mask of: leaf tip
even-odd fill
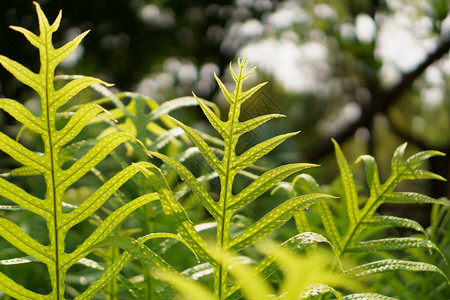
[[[59,28],[60,22],[62,18],[62,10],[59,10],[59,12],[55,20],[51,26],[50,25],[50,29],[54,32]]]
[[[10,25],[9,28],[15,31],[21,32],[19,31],[23,28],[19,26]]]

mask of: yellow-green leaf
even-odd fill
[[[117,225],[121,222],[131,213],[138,208],[152,201],[158,200],[158,195],[155,193],[151,193],[139,197],[124,205],[117,209],[106,218],[101,224],[75,251],[70,254],[66,255],[61,265],[62,269],[66,270],[72,265],[76,262],[83,257],[87,255],[89,250],[92,251],[91,247],[95,244],[106,238],[108,234],[112,232]]]
[[[207,210],[216,218],[220,218],[220,214],[217,205],[206,190],[198,181],[192,173],[185,167],[182,164],[175,160],[162,154],[155,152],[149,152],[149,154],[159,158],[172,167],[176,170],[179,175],[186,183],[192,191],[198,198]]]
[[[260,143],[254,146],[245,152],[238,156],[236,160],[232,166],[238,170],[242,170],[244,169],[271,151],[277,146],[283,142],[288,138],[298,134],[298,132],[291,133],[280,135]]]
[[[182,128],[192,141],[198,148],[208,163],[215,171],[219,173],[223,173],[223,166],[221,165],[219,160],[215,154],[210,148],[208,144],[201,138],[199,134],[195,132],[195,131],[184,124],[178,121],[179,120],[172,119],[178,126]]]
[[[232,210],[236,210],[250,203],[263,193],[282,180],[288,176],[305,169],[317,166],[318,165],[303,163],[298,163],[296,164],[292,164],[279,167],[268,171],[259,177],[243,190],[236,195],[229,203],[228,209]]]
[[[42,216],[46,219],[51,218],[51,213],[49,208],[47,204],[44,200],[38,198],[31,195],[19,187],[7,181],[0,177],[0,195],[12,201],[26,209],[31,211]]]
[[[275,118],[285,117],[285,115],[279,114],[267,114],[269,115],[265,115],[253,118],[244,122],[237,124],[235,132],[235,134],[240,135],[241,135],[254,129],[265,123],[270,120],[274,119]]]
[[[56,136],[53,142],[55,147],[60,147],[66,144],[79,134],[84,127],[99,113],[104,110],[101,106],[94,104],[85,104],[79,109],[75,113],[64,127],[64,128],[57,132]]]
[[[27,85],[36,91],[40,95],[44,95],[45,89],[44,85],[42,83],[42,78],[40,75],[33,72],[19,63],[8,58],[0,54],[0,64],[2,64],[5,69],[9,71],[12,75],[24,84]]]
[[[58,90],[55,93],[54,99],[49,103],[49,106],[55,106],[57,109],[63,105],[84,89],[92,85],[97,84],[103,84],[109,86],[111,85],[99,79],[92,77],[82,77],[73,80],[68,83]]]
[[[0,290],[17,299],[22,299],[27,300],[25,299],[36,300],[42,300],[51,299],[49,295],[44,295],[38,294],[29,290],[18,284],[7,276],[1,272],[0,273]]]
[[[14,118],[20,122],[28,128],[36,133],[41,134],[45,131],[43,122],[29,111],[20,103],[14,100],[10,99],[0,99],[0,108],[7,112]]]
[[[0,150],[6,153],[23,165],[31,167],[37,170],[42,173],[48,171],[50,167],[48,162],[43,156],[39,156],[26,148],[24,146],[10,138],[1,132],[0,133]]]
[[[39,243],[32,238],[27,234],[18,226],[14,223],[5,218],[0,217],[0,236],[23,252],[36,258],[47,264],[51,264],[54,258],[49,248]]]
[[[333,196],[322,194],[311,194],[297,197],[284,202],[271,211],[241,234],[231,240],[230,246],[233,251],[238,251],[246,247],[255,243],[263,238],[270,233],[277,229],[290,219],[295,212],[306,208],[318,201],[328,198],[333,198]]]
[[[63,216],[63,217],[59,224],[61,230],[67,230],[73,226],[79,223],[87,218],[104,204],[113,193],[133,176],[140,171],[135,165],[131,165],[116,174],[106,182],[84,201],[73,211]]]
[[[339,146],[334,139],[333,142],[335,149],[336,157],[338,164],[342,180],[344,190],[345,194],[345,202],[347,209],[347,211],[351,224],[356,224],[359,217],[358,201],[358,197],[354,180],[353,175],[351,171],[348,163],[344,155]]]
[[[117,132],[109,135],[105,137],[101,140],[80,159],[73,164],[68,170],[63,171],[62,176],[56,180],[58,188],[65,189],[75,182],[94,167],[108,155],[114,149],[121,144],[130,140],[135,140],[134,137],[125,133]]]

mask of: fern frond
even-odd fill
[[[416,168],[427,158],[434,156],[443,154],[436,151],[431,151],[414,156],[406,160],[403,159],[406,147],[406,143],[397,148],[393,156],[391,165],[392,171],[391,175],[383,185],[379,183],[378,173],[374,159],[368,155],[362,156],[360,160],[364,162],[366,169],[366,178],[370,191],[370,195],[363,207],[360,210],[357,205],[359,200],[355,197],[354,181],[345,158],[336,142],[334,141],[342,179],[343,188],[346,193],[345,199],[347,206],[354,206],[353,210],[357,209],[356,219],[352,218],[353,213],[349,212],[350,223],[348,227],[347,232],[342,241],[343,247],[340,252],[343,253],[351,248],[356,243],[370,243],[374,241],[359,242],[359,235],[363,229],[378,228],[386,225],[386,218],[378,218],[374,215],[377,208],[383,203],[437,203],[445,205],[443,201],[437,200],[422,194],[406,192],[394,192],[396,185],[403,180],[412,178],[417,179],[422,178],[416,174],[423,174],[422,170]],[[403,246],[404,248],[415,247],[419,245],[427,247],[437,248],[425,241],[421,243],[413,242],[409,239],[390,239],[382,242],[383,246],[378,242],[373,242],[380,246],[380,250],[384,249],[387,251],[391,249]],[[420,229],[413,221],[400,221],[399,219],[391,218],[392,225],[400,225],[414,227]],[[436,175],[434,179],[440,179]],[[354,196],[346,197],[350,194]]]
[[[84,203],[67,213],[63,211],[65,191],[95,167],[118,146],[128,141],[137,141],[133,136],[123,133],[115,133],[107,136],[99,141],[85,154],[68,168],[63,170],[63,164],[68,161],[75,151],[92,143],[86,141],[66,147],[93,119],[106,110],[95,104],[86,104],[73,113],[70,119],[61,130],[55,129],[58,110],[72,98],[87,87],[98,84],[111,85],[94,77],[83,77],[75,78],[56,91],[54,84],[54,73],[56,66],[72,53],[88,32],[84,32],[68,43],[55,50],[52,43],[52,35],[58,29],[61,18],[61,11],[51,26],[38,3],[34,2],[39,21],[40,34],[36,35],[21,27],[11,28],[23,34],[29,42],[39,50],[41,66],[39,73],[34,73],[19,63],[0,55],[0,64],[20,81],[37,92],[41,101],[41,113],[38,118],[17,101],[10,99],[0,99],[0,107],[27,128],[40,135],[44,145],[44,153],[35,153],[3,133],[0,133],[0,149],[24,166],[3,175],[3,177],[12,176],[42,175],[45,181],[46,193],[44,200],[31,195],[21,188],[0,177],[0,195],[6,198],[25,209],[43,217],[47,225],[50,243],[46,245],[41,244],[26,233],[17,225],[8,219],[0,217],[0,236],[22,252],[46,264],[50,278],[52,289],[49,295],[40,295],[24,288],[0,272],[0,289],[11,296],[20,299],[64,299],[66,271],[75,263],[88,264],[87,255],[93,245],[105,239],[122,220],[139,207],[158,199],[158,194],[147,194],[133,200],[111,213],[83,243],[72,253],[65,253],[65,239],[69,229],[93,214],[114,193],[140,169],[132,166],[119,173],[108,181]],[[100,281],[99,286],[105,283]]]
[[[400,203],[433,204],[448,206],[448,203],[440,199],[435,199],[419,193],[394,191],[398,184],[404,180],[431,179],[444,179],[439,176],[430,172],[418,169],[421,163],[431,157],[444,154],[437,151],[423,151],[405,159],[406,144],[403,144],[396,149],[391,162],[392,173],[384,183],[380,182],[377,164],[374,158],[369,155],[362,155],[356,160],[364,164],[369,197],[361,199],[357,193],[355,179],[347,161],[338,144],[334,141],[336,157],[338,163],[346,208],[346,222],[337,219],[333,214],[328,204],[324,201],[319,202],[315,208],[319,210],[326,237],[333,243],[340,257],[352,252],[364,253],[402,251],[414,248],[423,248],[435,251],[445,258],[438,246],[429,240],[424,228],[414,220],[386,215],[378,215],[376,211],[379,206],[384,203]],[[363,276],[387,271],[404,270],[437,272],[445,277],[444,273],[435,265],[412,261],[406,261],[393,259],[364,263],[345,272],[349,275],[356,276]],[[377,233],[388,227],[408,228],[423,233],[424,237],[374,237]],[[291,185],[307,193],[312,192],[320,192],[319,186],[311,176],[303,174],[296,177]],[[339,223],[346,225],[338,228]],[[339,229],[345,234],[339,233]],[[372,260],[372,256],[366,256]]]
[[[215,219],[217,225],[216,246],[220,249],[234,253],[254,244],[284,224],[296,213],[314,203],[330,196],[318,193],[291,199],[280,205],[246,230],[231,238],[230,234],[231,218],[236,211],[252,202],[262,194],[287,177],[302,170],[317,166],[312,164],[299,163],[286,165],[269,170],[259,176],[249,173],[244,170],[288,138],[294,136],[297,132],[281,135],[262,142],[238,156],[236,152],[236,146],[239,139],[243,134],[254,129],[268,121],[283,116],[276,114],[262,116],[243,122],[239,120],[241,105],[261,88],[264,83],[243,92],[243,84],[245,80],[252,72],[245,73],[244,69],[248,63],[246,59],[238,59],[239,70],[237,74],[231,67],[231,73],[235,83],[235,88],[233,92],[229,91],[217,76],[215,76],[220,89],[230,105],[227,121],[223,121],[200,99],[194,95],[200,106],[213,128],[219,133],[224,141],[213,142],[224,149],[215,150],[210,144],[205,135],[174,119],[173,120],[189,137],[208,164],[215,172],[213,177],[219,177],[221,189],[218,202],[214,201],[194,175],[178,161],[159,153],[149,152],[149,155],[157,157],[173,168],[202,204]],[[190,223],[183,208],[167,188],[167,194],[160,193],[160,199],[165,197],[169,200],[161,200],[171,205],[163,208],[167,214],[181,216],[176,222],[185,225],[180,227],[178,232],[187,242],[191,241],[199,245],[201,238]],[[223,299],[226,287],[228,268],[226,262],[212,252],[201,250],[203,254],[210,257],[205,260],[211,264],[214,270],[215,290],[215,296],[219,299]],[[247,187],[235,194],[231,191],[237,174],[243,175],[254,180]],[[157,180],[157,171],[153,170],[147,174],[153,185]],[[161,190],[160,186],[155,190]]]

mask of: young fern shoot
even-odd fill
[[[52,289],[49,294],[43,295],[27,289],[0,271],[0,290],[17,299],[64,299],[66,273],[70,267],[84,258],[93,250],[92,246],[106,238],[118,224],[137,208],[159,198],[156,193],[150,193],[137,198],[115,210],[98,226],[96,230],[71,253],[65,251],[65,239],[69,230],[87,218],[103,205],[115,191],[140,170],[136,165],[129,166],[108,180],[81,204],[68,213],[63,213],[63,202],[65,191],[104,159],[110,152],[123,143],[135,139],[131,135],[117,132],[104,137],[82,157],[65,170],[60,156],[63,147],[73,140],[91,120],[105,110],[98,105],[90,103],[80,107],[62,129],[56,130],[56,111],[84,89],[94,84],[110,85],[101,80],[90,77],[81,77],[71,81],[58,90],[53,87],[54,73],[56,66],[70,55],[88,32],[84,32],[60,48],[54,49],[52,42],[53,33],[58,29],[61,18],[61,11],[51,26],[38,3],[34,1],[39,21],[40,36],[36,35],[23,27],[10,27],[23,34],[32,45],[39,49],[41,66],[38,75],[22,65],[4,56],[0,56],[0,64],[20,81],[37,92],[41,101],[41,114],[38,118],[17,101],[9,99],[0,99],[0,108],[32,131],[40,135],[44,145],[44,153],[35,153],[0,131],[0,150],[23,165],[22,172],[26,169],[29,174],[43,174],[47,192],[44,200],[30,194],[20,187],[0,177],[0,196],[5,197],[24,209],[41,216],[46,222],[49,235],[49,245],[44,245],[34,239],[15,223],[4,217],[0,217],[0,236],[19,250],[43,263],[47,266]],[[101,285],[106,284],[106,280],[96,284]],[[82,293],[78,299],[86,299]]]
[[[237,194],[233,194],[232,187],[238,173],[251,165],[289,137],[294,136],[297,132],[280,135],[257,144],[240,155],[236,155],[236,146],[239,139],[243,134],[252,130],[272,119],[283,116],[278,114],[263,115],[244,122],[238,121],[242,104],[259,90],[264,84],[260,84],[247,91],[243,91],[243,84],[252,72],[244,73],[244,69],[249,61],[238,59],[239,70],[237,73],[230,67],[235,84],[234,92],[229,91],[216,75],[216,79],[223,94],[230,105],[227,121],[222,121],[209,107],[196,97],[201,108],[212,126],[222,137],[224,141],[223,158],[219,159],[203,138],[193,129],[174,119],[175,123],[181,127],[197,147],[207,162],[218,175],[220,182],[220,194],[218,202],[214,201],[211,196],[197,180],[191,172],[180,163],[160,153],[150,152],[149,154],[159,158],[174,168],[217,222],[216,246],[222,251],[235,253],[256,243],[287,222],[295,212],[305,208],[317,201],[331,196],[318,193],[292,198],[275,208],[243,232],[231,239],[230,232],[230,227],[232,216],[236,211],[249,204],[265,192],[285,178],[302,170],[316,166],[308,163],[297,163],[281,166],[265,172]],[[185,221],[183,230],[179,232],[187,242],[193,242],[192,249],[201,249],[200,257],[207,257],[214,270],[214,290],[216,299],[225,299],[227,295],[228,267],[227,262],[216,255],[212,251],[202,250],[206,244],[194,229],[193,225]],[[167,205],[165,209],[169,214],[175,214],[175,205],[178,210],[184,210],[171,193],[160,194],[161,202],[172,203],[171,208]],[[151,182],[156,182],[154,174]]]

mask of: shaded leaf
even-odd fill
[[[333,142],[335,149],[336,159],[338,163],[339,168],[342,180],[342,182],[345,194],[345,202],[349,219],[351,224],[356,224],[359,217],[358,202],[358,198],[352,172],[351,171],[347,161],[339,146],[334,139]]]
[[[387,259],[385,260],[377,261],[358,266],[351,269],[345,271],[346,274],[352,277],[357,277],[375,274],[381,273],[389,271],[426,271],[438,273],[440,274],[448,280],[445,274],[436,266],[431,264],[419,262],[408,261],[400,260]]]
[[[263,238],[268,234],[277,229],[290,219],[297,210],[301,210],[311,205],[317,201],[333,197],[325,194],[311,194],[309,195],[300,196],[289,200],[283,203],[268,213],[244,232],[231,240],[230,247],[233,251],[238,251],[246,247],[255,243]]]

